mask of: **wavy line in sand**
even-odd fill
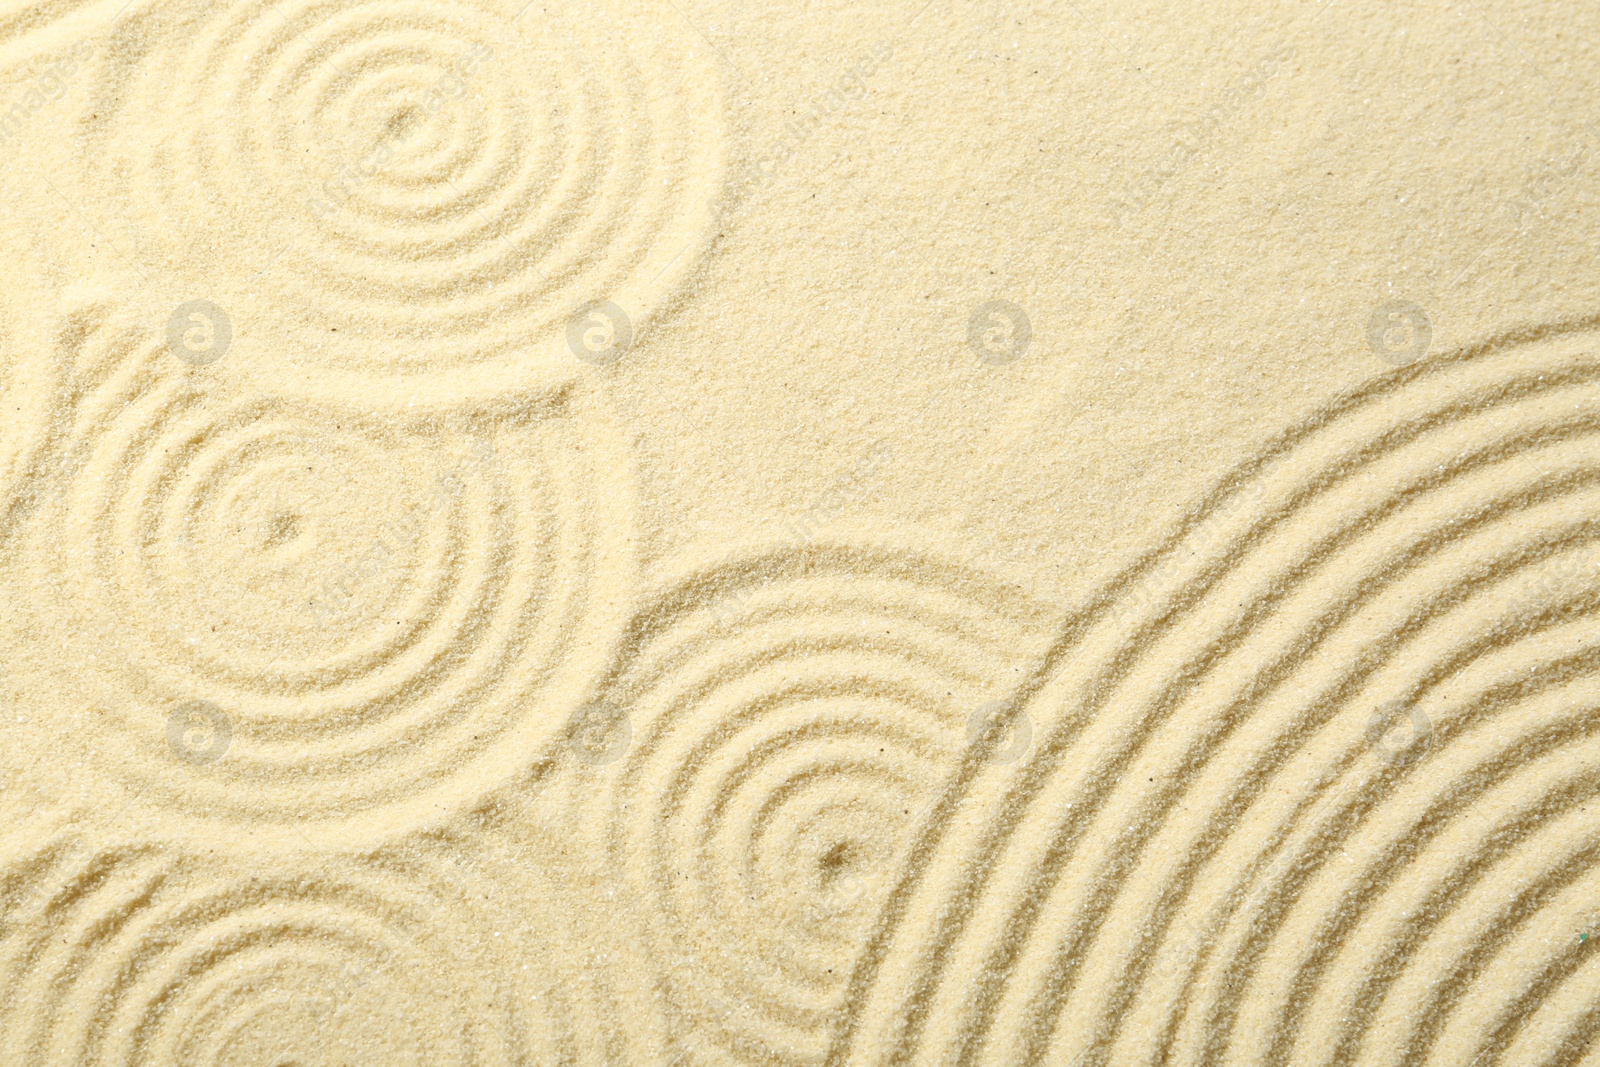
[[[967,766],[958,811],[982,813],[929,830],[853,978],[850,1022],[830,1053],[834,1062],[1312,1064],[1577,1062],[1600,1023],[1592,1004],[1600,972],[1579,934],[1593,928],[1597,685],[1593,617],[1600,605],[1599,365],[1588,325],[1522,334],[1391,375],[1309,421],[1232,479],[1176,537],[1070,624],[1026,702],[1039,745],[1015,767]],[[1172,578],[1130,614],[1117,604],[1169,558]],[[934,929],[926,939],[895,935],[903,929]]]
[[[0,409],[6,420],[4,433],[0,433],[0,540],[8,532],[16,516],[30,504],[38,465],[47,448],[60,397],[61,385],[58,359],[32,315],[40,295],[29,283],[29,272],[25,270],[0,293]]]
[[[722,88],[715,58],[672,7],[621,3],[533,5],[477,0],[424,3],[407,0],[249,0],[241,3],[138,3],[114,30],[91,110],[81,118],[85,172],[99,196],[113,189],[135,259],[167,288],[215,301],[234,318],[241,365],[276,390],[336,399],[355,390],[368,403],[435,404],[549,387],[581,368],[566,344],[568,320],[584,306],[609,301],[622,307],[637,331],[679,293],[708,250],[724,169]],[[158,128],[141,121],[151,112],[167,118]]]
[[[568,927],[561,892],[529,856],[458,835],[360,857],[331,857],[244,875],[226,861],[152,843],[110,844],[69,823],[39,820],[13,833],[0,855],[0,1061],[49,1067],[219,1065],[276,1067],[330,1063],[486,1067],[542,1063],[600,1064],[640,1062],[620,1028],[639,1025],[644,1007],[629,997],[626,1008],[595,977],[589,956],[604,944]]]
[[[9,66],[13,60],[26,61],[36,60],[40,54],[63,48],[81,40],[116,12],[121,0],[26,0],[6,5],[0,12],[0,66]]]
[[[51,503],[31,526],[23,581],[33,590],[57,590],[45,617],[61,638],[94,654],[71,661],[71,677],[34,680],[32,690],[59,705],[48,721],[81,721],[97,766],[160,809],[185,812],[230,834],[241,827],[360,836],[432,818],[525,772],[554,741],[605,665],[627,612],[616,593],[631,587],[629,468],[603,409],[578,386],[518,422],[412,425],[361,419],[300,403],[227,392],[207,368],[190,369],[110,309],[89,308],[77,369],[87,382],[70,435],[73,454]],[[230,732],[225,751],[181,752],[170,722],[197,705]]]
[[[841,1011],[850,970],[903,856],[908,837],[951,770],[970,750],[969,722],[975,708],[1010,691],[1030,657],[1040,655],[1051,632],[1051,615],[1021,594],[911,552],[818,545],[751,552],[704,568],[647,601],[623,646],[622,665],[603,688],[606,699],[628,716],[630,740],[621,756],[599,767],[576,761],[572,770],[590,782],[606,853],[624,878],[676,1022],[680,1053],[698,1061],[814,1063],[824,1054]]]

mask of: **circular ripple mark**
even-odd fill
[[[331,413],[305,403],[204,389],[152,334],[132,348],[110,345],[103,330],[89,334],[85,350],[108,347],[103,382],[82,401],[71,433],[78,461],[36,531],[30,558],[42,587],[59,589],[57,616],[96,651],[51,688],[94,735],[89,751],[144,801],[220,826],[353,834],[435,816],[525,772],[558,737],[600,673],[625,617],[616,591],[629,588],[627,462],[615,449],[606,413],[577,387],[513,424],[409,427]]]
[[[143,266],[228,310],[236,331],[232,360],[276,386],[332,399],[357,389],[367,402],[438,403],[544,388],[581,368],[566,348],[566,323],[579,308],[601,300],[620,305],[638,329],[680,291],[708,247],[724,167],[720,73],[709,50],[672,10],[613,4],[524,6],[479,0],[420,3],[409,0],[252,0],[234,5],[160,3],[128,15],[105,71],[96,113],[85,117],[88,173],[123,192],[128,241]],[[153,112],[170,117],[155,137],[141,118]]]
[[[970,711],[1011,687],[1049,632],[1049,614],[1015,593],[910,554],[817,546],[757,554],[699,572],[647,605],[625,645],[625,666],[606,688],[608,701],[629,713],[631,736],[625,754],[610,766],[589,768],[607,805],[595,823],[608,827],[610,854],[634,892],[683,1041],[696,1053],[763,1062],[815,1062],[842,1017],[847,979],[914,836],[952,771],[970,752]]]

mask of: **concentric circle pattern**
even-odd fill
[[[0,1067],[1600,1067],[1600,327],[1598,126],[1578,115],[1600,3],[1186,5],[901,3],[752,5],[722,0],[0,0],[0,799]]]
[[[1025,702],[1038,742],[1016,765],[973,764],[933,856],[896,887],[892,913],[853,975],[851,1024],[830,1050],[830,1062],[1140,1064],[1567,1064],[1592,1053],[1599,1030],[1600,901],[1600,715],[1600,357],[1595,333],[1571,328],[1534,331],[1390,373],[1284,436],[1212,498],[1190,523],[1074,622]]]
[[[103,70],[94,111],[83,115],[85,175],[121,197],[117,213],[140,272],[175,288],[197,289],[233,316],[240,366],[281,389],[325,397],[431,404],[547,387],[582,367],[565,347],[567,320],[590,302],[613,301],[638,329],[675,294],[709,245],[723,170],[722,96],[715,56],[668,4],[524,4],[486,0],[248,0],[242,3],[148,3],[123,16]],[[151,111],[171,118],[153,138],[140,119]]]
[[[683,1054],[692,1062],[817,1062],[844,1016],[848,978],[920,827],[970,749],[967,725],[972,708],[1009,691],[1049,638],[1049,615],[1018,594],[913,554],[815,545],[746,555],[696,573],[647,602],[606,692],[610,703],[628,714],[631,739],[624,755],[601,767],[572,761],[592,782],[601,807],[595,818],[612,864],[623,873],[645,944],[652,946]]]
[[[234,1067],[314,1067],[362,1063],[426,1067],[503,1067],[539,1063],[633,1063],[614,1038],[620,1015],[599,981],[570,968],[577,954],[557,897],[531,857],[468,838],[441,839],[359,858],[333,858],[251,874],[156,843],[116,845],[63,824],[40,821],[0,844],[0,970],[7,992],[0,1004],[0,1061],[42,1067],[172,1067],[201,1064]]]
[[[65,715],[84,716],[97,767],[145,802],[229,830],[252,827],[360,836],[398,818],[402,824],[449,810],[523,772],[552,744],[603,668],[626,614],[624,606],[593,591],[628,586],[627,461],[614,450],[603,412],[576,387],[513,422],[465,424],[382,422],[213,386],[209,368],[189,368],[146,332],[106,311],[89,313],[77,359],[84,386],[55,491],[33,525],[25,583],[49,593],[44,617],[62,640],[92,651],[65,676],[36,681]]]

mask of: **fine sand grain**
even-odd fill
[[[1600,9],[1567,0],[1183,5],[1076,2],[735,5],[712,0],[0,0],[0,252],[0,661],[0,1067],[357,1067],[368,1065],[1195,1065],[1600,1065],[1600,189]]]

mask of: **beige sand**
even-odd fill
[[[805,1064],[1600,1064],[1600,750],[1592,739],[1600,604],[1600,365],[1598,8],[1571,0],[1147,6],[1092,2],[747,6],[698,0],[10,0],[0,5],[0,124],[8,283],[0,289],[0,679],[0,1065]]]

